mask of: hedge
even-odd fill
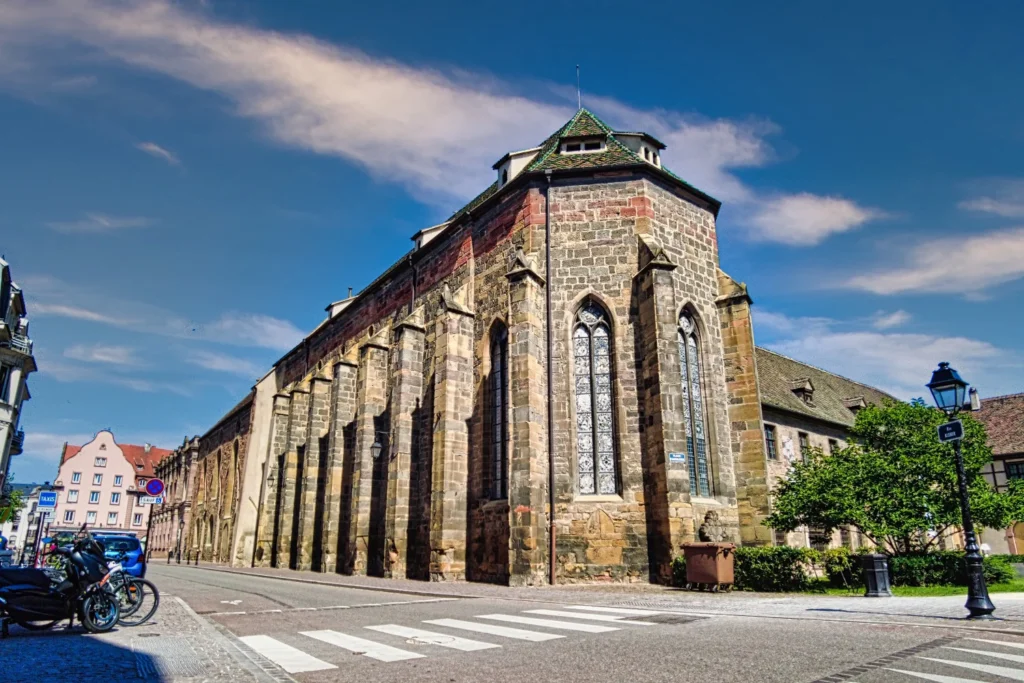
[[[863,588],[863,576],[859,556],[845,548],[835,548],[824,551],[784,546],[738,547],[734,554],[735,589],[763,592],[789,592],[807,590],[816,582],[815,570],[820,569],[827,575],[829,584],[835,587]],[[966,566],[963,553],[955,551],[937,551],[925,554],[889,556],[890,583],[895,586],[967,585]],[[1005,583],[1017,577],[1007,556],[985,556],[983,564],[984,576],[988,584]],[[685,558],[679,555],[672,564],[673,585],[681,587],[686,585]]]

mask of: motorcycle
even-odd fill
[[[103,589],[102,583],[108,573],[103,546],[83,525],[77,540],[70,549],[58,548],[52,552],[65,558],[65,574],[59,582],[51,582],[51,574],[40,569],[0,569],[0,637],[8,637],[9,623],[13,622],[29,630],[46,630],[65,619],[69,619],[68,628],[72,627],[76,613],[83,626],[92,633],[101,633],[114,629],[120,616],[120,600]]]

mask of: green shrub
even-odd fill
[[[967,577],[966,564],[963,553],[958,551],[937,551],[932,553],[895,556],[889,558],[890,573],[892,586],[918,586],[967,585]],[[1015,573],[1008,560],[1003,557],[989,556],[984,558],[983,567],[986,582],[991,584],[1007,582],[1015,578]]]
[[[820,553],[810,549],[775,546],[762,547],[738,548],[735,553],[735,587],[739,589],[766,592],[783,592],[808,590],[812,578],[808,575],[807,566],[820,559]]]
[[[686,574],[686,566],[685,557],[681,555],[673,559],[672,568],[672,585],[676,587],[683,587],[687,585]]]
[[[1011,565],[1011,561],[1003,556],[985,556],[983,566],[985,579],[988,584],[1006,583],[1014,580],[1018,577],[1016,571]]]
[[[1024,563],[1024,555],[1002,554],[990,555],[990,557],[999,558],[1004,558],[1007,562],[1012,563]]]
[[[830,586],[838,588],[855,588],[863,586],[863,572],[859,554],[852,554],[848,548],[841,547],[828,549],[822,553],[824,569]]]

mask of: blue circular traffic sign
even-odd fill
[[[148,481],[145,488],[147,493],[152,496],[159,496],[164,490],[164,485],[162,480],[154,478]]]

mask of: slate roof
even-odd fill
[[[795,360],[763,348],[758,347],[755,351],[756,367],[761,403],[773,409],[790,412],[845,426],[852,426],[855,420],[855,413],[844,404],[844,399],[862,397],[867,404],[880,404],[886,399],[897,400],[891,395],[872,387]],[[812,401],[809,405],[793,391],[796,380],[810,380],[813,387]]]
[[[971,416],[981,421],[985,425],[988,436],[988,443],[995,455],[1005,455],[1024,454],[1024,393],[982,399],[980,411],[974,412]]]

